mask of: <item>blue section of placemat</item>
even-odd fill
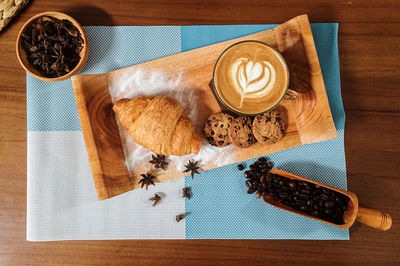
[[[237,38],[270,29],[278,25],[276,23],[271,25],[216,25],[190,26],[186,26],[182,27],[181,34],[181,44],[182,52],[213,44]]]
[[[248,195],[242,171],[237,171],[236,164],[203,172],[192,180],[190,176],[185,178],[186,185],[192,188],[192,198],[186,201],[186,209],[189,214],[186,218],[186,238],[192,239],[205,238],[233,239],[237,238],[250,239],[349,239],[348,230],[344,230],[269,206],[253,195]],[[332,185],[343,189],[347,188],[344,146],[344,112],[340,88],[340,78],[337,43],[338,24],[313,24],[312,29],[335,125],[338,131],[338,138],[324,142],[302,146],[268,155],[276,167]],[[182,50],[188,50],[220,41],[234,38],[270,28],[268,25],[256,26],[230,26],[229,31],[222,27],[217,31],[215,26],[192,26],[181,30]],[[256,160],[252,159],[244,162],[247,166]]]
[[[182,28],[178,26],[122,26],[118,27],[100,26],[86,26],[85,30],[88,36],[90,47],[89,58],[81,74],[92,74],[103,73],[177,53],[181,52],[180,29]],[[72,86],[70,79],[58,82],[47,82],[39,80],[27,74],[27,131],[80,131],[81,127]]]
[[[186,238],[239,238],[328,239],[349,239],[348,230],[343,230],[267,206],[253,195],[247,195],[242,172],[237,171],[235,164],[200,173],[194,180],[186,177],[186,184],[192,188],[193,197],[186,201],[186,208],[189,214],[186,218]],[[276,25],[235,25],[233,26],[193,26],[173,27],[169,26],[153,27],[85,27],[91,46],[89,60],[82,73],[101,73],[184,51],[268,29]],[[336,127],[338,131],[338,139],[299,147],[269,155],[277,167],[342,188],[346,188],[346,176],[344,146],[344,112],[341,98],[337,42],[337,24],[313,24],[312,27],[329,100]],[[44,82],[27,75],[27,113],[28,131],[81,131],[71,80],[57,82]],[[248,160],[247,166],[254,160]]]

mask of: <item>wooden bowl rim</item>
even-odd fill
[[[357,195],[353,193],[339,188],[335,187],[310,179],[300,176],[294,174],[280,169],[274,168],[270,172],[274,174],[280,175],[287,178],[300,180],[305,181],[336,191],[349,197],[349,204],[352,204],[353,210],[351,215],[351,219],[346,223],[342,224],[336,224],[301,212],[293,209],[290,207],[286,208],[282,206],[275,205],[269,201],[268,195],[264,195],[263,198],[264,202],[274,207],[287,211],[300,215],[328,224],[341,228],[345,229],[350,228],[356,219],[358,211],[358,200]]]
[[[26,21],[19,31],[16,42],[16,52],[18,60],[21,65],[25,70],[27,72],[31,75],[41,80],[48,81],[58,81],[65,80],[76,74],[80,72],[84,66],[88,58],[89,54],[89,45],[86,33],[80,24],[80,23],[70,16],[64,13],[55,11],[46,11],[48,12],[43,12],[35,15]],[[43,16],[54,16],[56,15],[62,17],[72,22],[76,26],[80,33],[82,38],[84,41],[82,50],[80,53],[81,58],[77,65],[68,73],[66,75],[54,78],[50,78],[42,76],[36,74],[31,71],[32,66],[27,66],[21,58],[22,51],[19,51],[22,49],[21,40],[22,33],[31,22]],[[24,50],[23,53],[27,53]]]

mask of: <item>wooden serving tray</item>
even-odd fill
[[[76,98],[83,133],[99,201],[139,187],[137,174],[130,177],[124,163],[125,158],[115,115],[112,109],[112,102],[109,90],[109,80],[117,78],[127,70],[162,71],[171,78],[181,73],[181,81],[201,96],[202,102],[202,108],[200,118],[203,124],[210,114],[221,111],[221,107],[213,93],[210,84],[214,65],[219,55],[228,47],[237,42],[245,40],[257,40],[265,42],[277,48],[283,55],[289,67],[290,73],[290,89],[297,91],[299,94],[296,100],[284,100],[279,106],[286,118],[286,133],[280,141],[272,146],[258,143],[247,149],[233,148],[233,163],[244,160],[310,143],[318,142],[336,138],[337,136],[330,109],[314,42],[307,14],[292,19],[272,29],[170,56],[107,73],[91,75],[80,75],[72,77],[72,82]],[[161,182],[186,175],[176,170],[165,174],[161,174],[156,177]],[[223,165],[209,165],[202,165],[203,171]]]

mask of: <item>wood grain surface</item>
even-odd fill
[[[185,91],[193,93],[198,96],[198,102],[197,119],[192,121],[196,131],[201,137],[204,123],[210,115],[221,111],[221,106],[210,87],[210,80],[212,80],[212,70],[218,58],[223,51],[235,43],[247,40],[261,41],[271,45],[282,53],[290,70],[290,88],[298,92],[297,100],[283,100],[279,105],[286,128],[284,137],[273,145],[267,145],[259,142],[246,149],[231,146],[232,159],[225,161],[223,165],[210,162],[202,165],[203,171],[303,145],[333,139],[337,136],[324,84],[321,70],[309,22],[307,15],[300,15],[272,29],[188,51],[116,70],[109,73],[77,75],[71,78],[74,89],[83,134],[99,201],[107,199],[133,189],[140,188],[140,174],[148,170],[148,165],[139,164],[132,169],[128,175],[125,165],[121,135],[116,126],[117,122],[114,113],[111,109],[112,103],[111,98],[115,98],[109,92],[109,87],[126,75],[141,71],[149,72],[160,71],[168,77],[173,79],[180,75],[180,85],[185,87]],[[187,175],[172,166],[166,171],[157,174],[157,181],[163,182]]]
[[[76,0],[64,1],[34,0],[0,36],[0,245],[0,265],[61,264],[232,264],[294,263],[313,264],[398,264],[400,260],[400,169],[400,99],[399,95],[400,73],[400,2],[396,0],[347,0],[343,1],[275,0],[217,0],[185,1],[181,0],[135,1],[112,1],[88,0],[84,2]],[[26,242],[26,92],[25,73],[18,63],[15,53],[15,42],[18,31],[27,19],[37,13],[50,10],[66,12],[76,18],[84,25],[179,25],[202,24],[243,24],[280,23],[298,15],[308,13],[311,22],[340,22],[339,40],[342,92],[346,114],[345,144],[349,190],[357,194],[361,205],[385,211],[392,215],[393,225],[391,231],[381,232],[356,223],[350,230],[351,241],[249,240],[206,240],[86,241],[68,241],[49,243]]]

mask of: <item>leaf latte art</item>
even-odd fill
[[[272,64],[266,61],[258,62],[254,62],[246,58],[241,57],[236,60],[231,66],[230,75],[234,89],[241,95],[240,105],[237,107],[241,108],[243,104],[244,98],[254,98],[261,97],[267,94],[274,86],[276,79],[276,73],[275,69]]]
[[[288,87],[289,81],[289,74],[288,69],[284,60],[277,50],[263,43],[255,41],[243,41],[235,44],[227,48],[219,57],[215,65],[213,76],[213,83],[216,94],[218,98],[226,107],[239,114],[252,115],[258,114],[271,109],[278,105],[284,96]]]

